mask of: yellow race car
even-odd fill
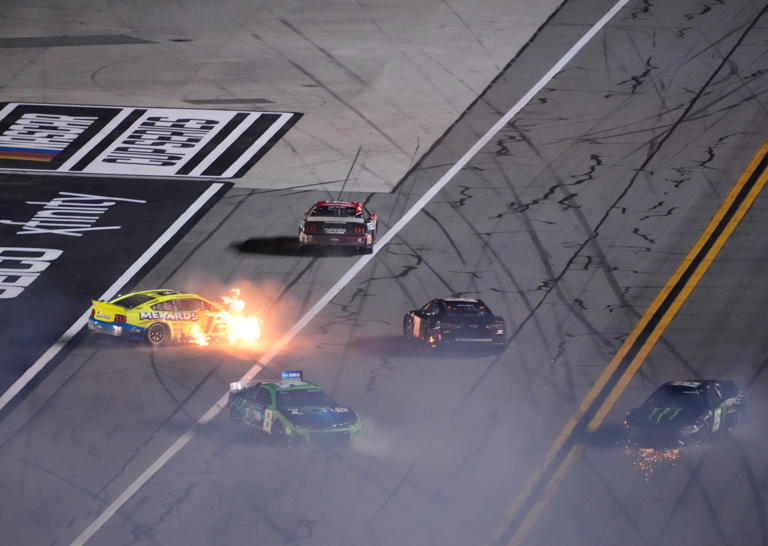
[[[228,334],[228,324],[222,319],[225,312],[220,306],[196,294],[182,293],[168,288],[142,291],[120,296],[109,302],[92,301],[93,307],[88,323],[88,328],[95,332],[132,339],[145,340],[152,345],[159,345],[170,342],[188,342],[197,341],[204,345],[209,340],[225,339]]]

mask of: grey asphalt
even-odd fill
[[[223,414],[206,427],[93,537],[92,544],[163,544],[460,545],[489,544],[504,515],[562,427],[712,217],[765,139],[768,20],[755,2],[684,1],[662,4],[634,1],[371,262],[259,376],[274,379],[283,368],[298,369],[362,415],[366,429],[349,448],[281,447],[259,444],[234,433]],[[763,324],[768,298],[764,195],[760,195],[535,523],[526,545],[766,544],[766,444],[764,426],[767,352]],[[261,350],[146,349],[89,335],[0,425],[1,530],[10,544],[68,544],[255,361]],[[290,243],[300,214],[316,199],[336,196],[335,192],[235,187],[138,286],[170,285],[210,294],[238,285],[265,318],[265,347],[282,333],[354,263],[356,256],[301,256]],[[354,193],[389,226],[612,4],[603,1],[569,0],[506,71],[392,193]],[[745,387],[750,411],[745,427],[712,447],[684,449],[676,460],[637,470],[635,454],[622,448],[619,431],[624,414],[665,380],[728,377]],[[503,355],[430,355],[401,341],[403,312],[443,295],[479,296],[510,325],[509,346]]]

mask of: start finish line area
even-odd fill
[[[230,183],[182,180],[118,179],[66,176],[0,174],[0,310],[3,326],[0,331],[0,395],[12,389],[16,395],[32,377],[19,386],[18,381],[35,363],[46,365],[37,361],[90,309],[91,300],[101,298],[112,288],[117,291],[160,259],[230,187]]]
[[[302,117],[299,113],[25,103],[0,103],[0,314],[3,326],[0,331],[0,412],[46,368],[71,337],[81,329],[93,299],[110,299],[155,263],[226,193],[233,183],[211,180],[241,177]]]

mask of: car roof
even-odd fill
[[[362,206],[360,202],[340,201],[319,201],[315,203],[315,206],[330,206],[345,207],[358,208]]]
[[[144,290],[116,296],[112,301],[122,299],[131,296],[140,295],[144,295],[153,299],[148,301],[144,304],[161,300],[175,298],[197,298],[210,301],[205,298],[197,294],[191,293],[184,293],[171,289],[151,289],[149,290]]]
[[[719,383],[715,380],[684,380],[682,381],[673,381],[664,383],[660,388],[670,387],[687,388],[695,390],[703,390],[706,386],[711,385],[716,385]]]
[[[315,384],[310,382],[293,380],[284,380],[282,381],[265,381],[260,384],[264,387],[277,392],[296,390],[318,389],[323,390]]]

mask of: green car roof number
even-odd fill
[[[281,385],[280,383],[270,382],[265,382],[261,384],[265,387],[269,389],[273,392],[289,390],[319,389],[319,387],[312,383],[306,382],[299,384]]]

